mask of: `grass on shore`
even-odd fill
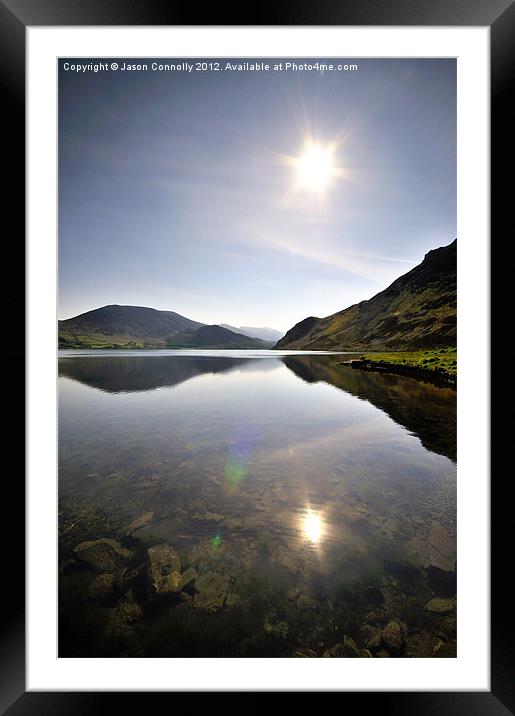
[[[59,333],[58,347],[62,349],[137,349],[150,347],[142,341],[134,340],[129,337],[125,338],[120,338],[116,337],[111,341],[101,334],[97,335],[70,335]]]
[[[381,361],[392,364],[422,368],[432,371],[437,371],[441,372],[441,368],[448,374],[455,377],[457,373],[457,351],[455,347],[449,348],[438,348],[427,350],[409,351],[405,351],[382,353],[363,353],[365,359],[373,361]]]

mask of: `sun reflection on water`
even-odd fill
[[[310,510],[308,510],[303,519],[303,534],[312,544],[316,544],[320,542],[323,532],[323,523],[320,515]]]

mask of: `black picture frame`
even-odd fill
[[[8,170],[9,181],[4,190],[4,220],[7,214],[17,219],[9,241],[12,259],[18,267],[24,264],[25,171],[25,40],[27,26],[124,25],[290,25],[490,26],[491,35],[491,170],[493,178],[491,204],[491,237],[508,227],[507,215],[513,184],[508,167],[514,155],[512,133],[515,123],[510,101],[513,90],[515,34],[515,3],[505,0],[320,0],[314,3],[277,0],[268,3],[254,2],[236,7],[232,4],[200,6],[165,0],[0,0],[0,75],[3,103],[3,137],[15,149],[14,160]],[[507,550],[512,533],[511,520],[503,518],[503,506],[511,505],[511,477],[507,471],[492,487],[492,531],[491,692],[342,692],[339,708],[348,708],[357,697],[361,708],[377,708],[381,714],[466,714],[470,716],[502,716],[515,712],[514,677],[513,590],[505,583]],[[9,532],[8,547],[3,554],[5,582],[3,596],[6,601],[1,617],[0,648],[0,712],[15,716],[22,714],[98,714],[120,706],[119,699],[130,700],[131,708],[148,708],[148,701],[158,694],[123,693],[29,692],[25,691],[24,486],[22,476],[11,471],[5,500],[16,517]],[[13,345],[11,381],[24,364],[23,310],[9,318]],[[209,697],[209,709],[226,709],[237,702],[220,694],[198,694],[199,698]],[[244,708],[261,709],[264,694],[259,694]],[[13,425],[23,424],[23,410],[18,389],[16,402],[20,410]],[[23,308],[22,296],[17,299],[18,309]],[[493,292],[492,301],[496,306],[497,294]],[[509,178],[509,184],[501,184],[505,176]]]

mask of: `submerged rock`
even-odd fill
[[[134,638],[138,624],[143,614],[141,606],[137,603],[131,589],[122,597],[117,606],[109,610],[109,614],[106,622],[105,639],[105,643],[108,644],[114,639],[130,640]]]
[[[305,610],[312,610],[316,609],[317,605],[316,601],[309,595],[301,593],[297,600],[297,605],[298,609]]]
[[[441,658],[455,658],[457,654],[457,645],[456,638],[445,643],[435,652],[434,656]]]
[[[193,598],[192,595],[186,592],[181,592],[180,594],[180,598],[181,602],[187,606],[191,606],[193,602]]]
[[[77,559],[87,564],[97,571],[106,572],[112,572],[125,567],[127,563],[133,556],[132,552],[122,547],[116,540],[104,538],[99,540],[82,542],[73,549]]]
[[[428,532],[421,531],[407,543],[408,547],[421,562],[424,567],[434,566],[444,571],[454,571],[456,556],[456,540],[454,535],[441,524],[437,521],[433,521],[430,526]]]
[[[282,638],[286,638],[288,634],[289,628],[287,623],[283,621],[278,619],[275,610],[271,610],[265,617],[263,624],[265,632],[274,636]]]
[[[443,615],[448,614],[452,612],[456,609],[456,600],[452,598],[446,599],[435,597],[428,602],[425,606],[425,609],[435,614]]]
[[[146,582],[146,567],[145,563],[140,563],[137,567],[125,569],[116,575],[118,584],[121,591],[125,591],[136,583],[143,586]]]
[[[381,649],[376,653],[376,657],[381,658],[389,658],[390,656],[390,654],[385,649]]]
[[[373,606],[378,607],[382,606],[385,600],[382,592],[380,588],[375,586],[368,586],[364,591],[365,600],[369,604]]]
[[[429,658],[435,656],[441,649],[445,642],[433,634],[423,630],[421,630],[407,637],[406,648],[406,656],[414,658]]]
[[[283,568],[292,574],[297,574],[301,571],[299,561],[285,545],[279,544],[274,549],[272,559],[275,564]]]
[[[96,576],[90,584],[88,590],[88,595],[93,599],[109,599],[113,596],[115,589],[115,576],[110,573],[101,573]]]
[[[197,520],[201,521],[205,521],[220,522],[224,520],[224,516],[222,514],[205,510],[207,511],[197,511],[191,513],[191,518]]]
[[[357,658],[370,657],[371,655],[369,651],[365,649],[359,649],[352,638],[345,636],[344,637],[343,641],[336,644],[324,651],[322,655],[323,658]]]
[[[382,641],[387,650],[392,654],[400,654],[404,648],[405,644],[405,630],[398,622],[391,620],[384,628],[381,633]]]
[[[196,571],[200,574],[208,573],[220,565],[225,561],[225,544],[222,540],[220,542],[210,539],[198,543],[192,548],[188,555],[188,562],[195,565]]]
[[[292,657],[297,658],[316,658],[318,657],[317,653],[313,650],[308,648],[298,648],[293,652]]]
[[[228,593],[226,601],[226,606],[232,608],[230,607],[235,607],[241,605],[242,601],[242,597],[238,593],[233,591]]]
[[[456,638],[457,627],[457,623],[456,614],[454,613],[442,617],[438,625],[442,635],[447,639]]]
[[[198,575],[195,569],[189,567],[186,571],[181,574],[180,581],[180,586],[181,590],[186,591],[192,591],[194,588],[195,580],[197,579]]]
[[[143,615],[143,611],[140,605],[137,603],[131,590],[129,590],[122,598],[119,603],[117,609],[119,617],[127,624],[131,624],[139,620]]]
[[[174,549],[164,543],[148,549],[148,566],[149,578],[156,594],[160,595],[173,594],[177,593],[181,591],[181,561]]]
[[[230,584],[230,579],[228,576],[219,574],[214,572],[208,572],[199,576],[196,580],[195,585],[197,592],[193,601],[193,606],[210,612],[214,612],[222,608],[226,601]]]
[[[382,645],[382,638],[380,629],[375,629],[374,633],[372,633],[366,643],[366,648],[372,652],[376,652],[380,650]]]
[[[433,565],[429,565],[426,570],[429,585],[433,592],[437,593],[437,596],[445,598],[452,597],[456,594],[457,582],[457,576],[455,571],[447,571]]]
[[[154,516],[154,512],[146,512],[135,519],[130,523],[127,529],[127,535],[131,535],[137,530],[145,526],[150,523]]]

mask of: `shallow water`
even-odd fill
[[[237,351],[73,352],[59,353],[60,656],[268,656],[319,655],[349,636],[365,656],[455,656],[456,464],[456,392],[399,376],[363,372],[339,365],[344,355]],[[194,569],[198,578],[182,591],[159,599],[149,585],[146,549],[164,543],[170,545],[181,559],[181,570]],[[114,538],[133,555],[100,595],[91,586],[99,569],[78,559],[74,548],[83,541]],[[384,630],[393,622],[400,626],[401,644],[391,646]],[[221,577],[214,595],[208,592],[201,575]],[[142,526],[134,530],[129,524],[143,515]]]

